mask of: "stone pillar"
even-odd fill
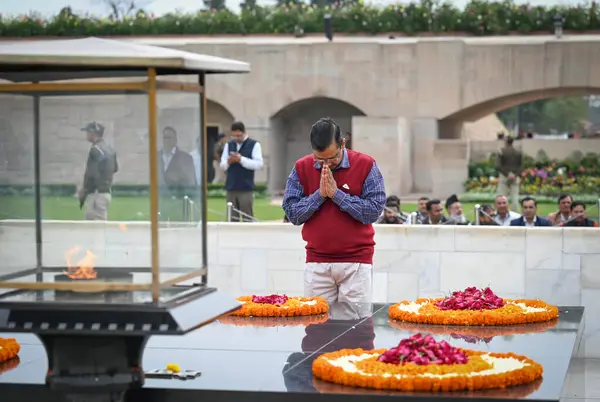
[[[268,118],[254,117],[236,117],[235,121],[240,121],[244,123],[248,136],[256,141],[260,142],[262,150],[264,163],[263,168],[255,173],[255,183],[268,183],[270,171],[269,167],[270,165],[269,161],[270,157],[269,150],[269,140],[270,122]]]
[[[434,118],[416,118],[411,120],[412,148],[412,156],[413,188],[414,193],[428,194],[431,193],[433,188],[432,177],[432,169],[434,161],[433,154],[434,143],[438,138],[438,120]]]
[[[381,117],[353,116],[352,121],[352,137],[354,150],[368,154],[376,160],[385,180],[386,190],[387,195],[407,195],[411,193],[413,180],[412,174],[411,157],[412,150],[411,143],[411,135],[409,119],[402,117]]]
[[[289,171],[286,167],[288,152],[288,135],[282,119],[275,118],[270,120],[270,127],[268,135],[269,157],[269,169],[268,186],[271,193],[282,191],[285,187]]]

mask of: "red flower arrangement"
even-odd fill
[[[255,317],[284,317],[307,316],[323,314],[328,312],[329,307],[325,299],[321,297],[289,297],[285,295],[258,296],[255,295],[251,296],[243,296],[236,299],[242,303],[242,308],[230,314],[234,316]]]
[[[506,300],[499,297],[489,288],[481,290],[471,287],[461,291],[453,292],[450,297],[433,299],[425,298],[418,299],[414,302],[405,301],[392,305],[389,309],[390,319],[423,324],[471,326],[512,325],[551,321],[556,319],[559,313],[558,308],[539,300]]]
[[[318,379],[348,386],[386,390],[429,392],[493,389],[510,387],[533,382],[541,378],[543,369],[540,364],[526,357],[510,353],[489,353],[452,347],[444,341],[438,343],[430,335],[424,336],[418,334],[400,342],[398,346],[389,350],[383,349],[366,351],[362,349],[346,349],[321,355],[313,361],[313,373]]]

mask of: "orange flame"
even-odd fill
[[[72,261],[75,255],[81,251],[80,247],[73,247],[65,253],[65,258],[68,270],[64,272],[70,279],[95,279],[97,276],[97,272],[94,268],[97,256],[90,251],[86,250],[85,256],[74,264]]]

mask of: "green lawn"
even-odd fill
[[[142,220],[148,220],[149,212],[149,200],[145,197],[136,197],[114,196],[109,209],[109,220],[121,221]],[[79,209],[78,200],[73,197],[44,196],[42,200],[42,211],[43,219],[54,220],[82,220],[85,212]],[[35,219],[35,202],[33,197],[19,196],[0,196],[0,219]],[[282,219],[284,214],[281,207],[270,205],[270,199],[256,199],[254,206],[255,215],[260,220],[273,220]],[[225,198],[208,198],[208,213],[209,221],[225,221],[226,203]],[[168,215],[170,210],[176,216],[182,209],[182,202],[178,200],[166,200],[161,202],[161,211],[163,216]],[[200,219],[199,203],[194,212],[194,217]]]
[[[109,219],[118,221],[147,220],[149,208],[148,198],[142,197],[136,197],[114,196],[109,212]],[[78,208],[78,201],[73,197],[44,196],[42,202],[43,219],[54,220],[82,220],[84,213]],[[25,196],[0,196],[0,219],[34,219],[34,198]],[[256,218],[262,221],[282,220],[284,214],[280,206],[271,205],[270,199],[259,198],[255,200],[254,209]],[[222,198],[208,198],[209,221],[225,221],[226,200]],[[169,211],[174,211],[175,215],[181,211],[181,201],[167,200],[161,203],[161,209],[166,210],[164,216],[168,215]],[[538,209],[539,215],[544,216],[556,209],[554,204],[539,204]],[[464,204],[464,208],[468,218],[472,221],[474,204]],[[403,211],[410,212],[415,210],[415,204],[404,203],[402,207]],[[196,209],[194,217],[199,218],[200,214]]]

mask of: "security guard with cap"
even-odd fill
[[[114,174],[118,171],[118,164],[116,154],[112,147],[105,142],[103,138],[105,129],[103,125],[96,122],[91,122],[80,130],[86,132],[87,139],[92,145],[89,152],[83,184],[83,188],[79,189],[77,195],[80,202],[80,209],[86,204],[85,217],[86,220],[107,220],[108,214],[108,208],[111,201],[111,188]]]

